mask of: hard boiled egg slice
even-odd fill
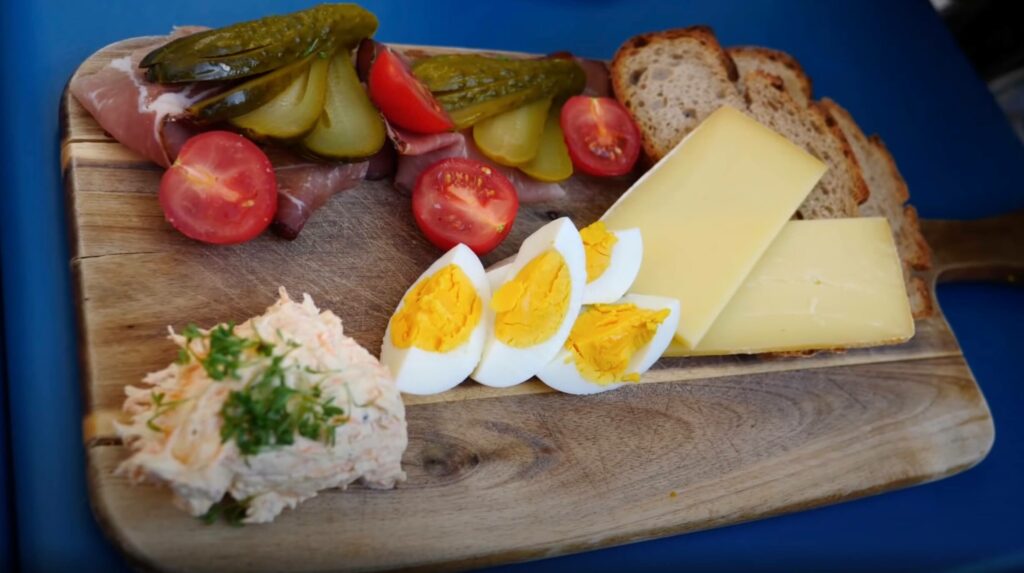
[[[406,292],[387,327],[381,351],[381,362],[389,368],[395,378],[400,391],[409,394],[432,394],[446,391],[466,379],[479,362],[487,334],[487,325],[484,315],[490,296],[490,287],[480,260],[467,245],[459,244],[433,263]]]
[[[608,231],[603,221],[598,221],[579,231],[584,244],[587,264],[587,284],[584,291],[583,304],[610,303],[617,301],[628,291],[635,279],[641,266],[643,254],[643,247],[640,229],[634,228],[618,231]]]
[[[486,274],[492,293],[498,289],[503,284],[504,284],[508,268],[514,261],[514,257],[513,257],[505,261],[499,262],[486,270]]]
[[[670,343],[679,321],[679,301],[671,298],[630,294],[611,304],[600,304],[584,307],[576,321],[562,351],[538,373],[538,377],[551,388],[570,394],[592,394],[615,389],[627,383],[635,383],[658,360]]]
[[[523,243],[513,263],[505,268],[501,286],[495,290],[485,313],[490,334],[485,344],[480,363],[472,374],[474,380],[492,387],[508,387],[529,379],[554,357],[564,343],[579,312],[586,278],[584,249],[578,231],[569,219],[561,218],[546,225],[528,237]]]

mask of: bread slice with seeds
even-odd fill
[[[709,115],[723,105],[731,105],[741,110],[746,107],[736,82],[738,75],[735,65],[718,43],[711,29],[705,25],[640,35],[627,40],[618,50],[611,64],[611,77],[615,96],[630,112],[641,132],[644,152],[653,163],[666,154]]]

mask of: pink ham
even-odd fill
[[[136,49],[128,55],[113,60],[102,68],[92,73],[78,74],[72,79],[69,88],[72,94],[113,138],[148,159],[164,167],[170,166],[179,149],[190,136],[199,130],[184,121],[185,109],[194,103],[215,93],[222,88],[199,84],[167,85],[151,83],[145,80],[143,71],[137,65],[146,54],[170,41],[205,29],[201,27],[182,27],[174,29],[169,36],[153,37],[152,42]],[[114,44],[110,49],[116,49],[119,44]]]
[[[265,149],[274,166],[278,184],[278,207],[273,224],[274,231],[281,237],[291,240],[297,237],[312,214],[321,207],[335,194],[358,185],[365,178],[369,163],[365,161],[356,163],[327,163],[307,160],[279,148]]]
[[[576,57],[576,61],[584,71],[586,75],[586,85],[583,94],[598,97],[610,97],[612,94],[611,84],[609,71],[607,65],[604,61],[587,59]]]
[[[517,169],[493,164],[476,147],[469,132],[452,132],[433,135],[414,134],[401,129],[391,127],[389,132],[399,152],[398,165],[395,177],[395,183],[398,188],[407,191],[411,191],[420,173],[435,162],[451,157],[469,158],[485,162],[492,165],[510,180],[516,189],[521,203],[536,203],[556,200],[567,196],[564,188],[559,184],[539,181],[528,176]]]

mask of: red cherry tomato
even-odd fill
[[[209,243],[228,244],[248,241],[261,233],[272,221],[277,209],[277,184],[271,163],[262,150],[243,136],[225,131],[211,131],[194,136],[185,143],[173,165],[163,174],[159,190],[159,202],[168,221],[178,230],[190,238]]]
[[[417,180],[412,197],[413,214],[419,227],[430,242],[441,249],[446,250],[460,243],[464,243],[480,256],[494,249],[510,232],[518,209],[519,201],[514,185],[495,168],[482,162],[464,158],[449,158],[438,161],[426,169]]]
[[[370,68],[368,80],[369,95],[388,121],[396,125],[415,132],[427,134],[438,133],[453,129],[454,125],[444,110],[431,93],[411,72],[402,60],[388,48],[381,46],[377,51],[375,58]]]
[[[560,122],[573,164],[583,172],[597,176],[617,176],[629,173],[635,164],[640,153],[640,132],[624,107],[614,99],[605,97],[573,96],[562,107]]]

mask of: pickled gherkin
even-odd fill
[[[302,149],[315,156],[331,159],[357,159],[371,156],[381,149],[386,139],[386,129],[383,121],[359,81],[350,53],[346,51],[340,51],[331,60],[327,75],[326,94],[322,112],[313,130],[302,139]]]
[[[460,130],[481,120],[537,100],[549,98],[560,100],[582,92],[586,81],[585,73],[575,61],[570,59],[519,59],[499,58],[468,54],[454,54],[426,58],[415,63],[412,68],[414,75],[431,91]]]
[[[569,178],[573,173],[573,166],[560,124],[560,108],[552,107],[548,114],[537,152],[533,159],[528,162],[518,166],[521,171],[538,180],[550,182],[559,182]]]
[[[373,14],[355,4],[325,4],[288,15],[273,16],[194,34],[177,39],[149,53],[140,63],[140,67],[146,68],[149,81],[168,83],[237,79],[270,71],[320,52],[329,56],[338,48],[351,48],[363,38],[371,36],[375,32],[378,22]]]
[[[236,87],[215,96],[200,101],[188,108],[189,114],[201,123],[210,123],[245,114],[256,109],[274,98],[288,87],[297,79],[306,73],[315,56],[311,56],[244,82]]]
[[[550,97],[529,103],[509,111],[485,119],[473,125],[473,135],[476,145],[485,156],[500,164],[508,166],[515,166],[531,161],[537,154],[552,101]]]
[[[312,64],[284,90],[275,97],[253,111],[231,119],[230,123],[255,139],[273,138],[281,140],[290,140],[303,136],[314,127],[324,107],[329,59],[315,58]]]

